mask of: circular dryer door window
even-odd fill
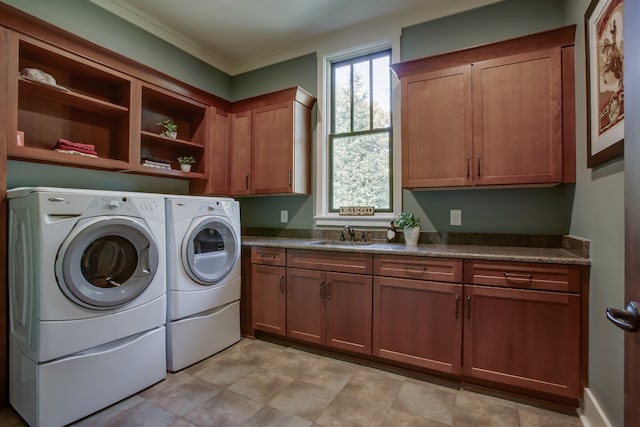
[[[82,306],[90,308],[107,309],[121,306],[136,298],[149,286],[158,268],[158,250],[157,245],[147,228],[136,220],[123,217],[100,217],[81,222],[73,229],[60,248],[56,261],[56,276],[60,287],[71,300]]]
[[[194,281],[203,285],[212,285],[226,277],[238,261],[240,246],[237,237],[230,224],[219,218],[204,217],[193,222],[186,233],[182,245],[182,257],[183,265],[187,273]]]

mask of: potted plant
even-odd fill
[[[162,125],[163,129],[160,134],[161,136],[166,137],[173,139],[177,139],[177,134],[178,126],[171,119],[167,119],[156,124],[161,127]]]
[[[398,218],[394,220],[394,224],[396,228],[402,230],[405,238],[405,243],[410,246],[416,246],[418,242],[420,233],[420,218],[415,216],[413,213],[405,213],[403,212],[399,214]]]
[[[190,172],[191,170],[192,165],[195,164],[195,160],[193,157],[189,156],[184,156],[182,157],[178,157],[177,159],[180,165],[182,171],[186,172]]]

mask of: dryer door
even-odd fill
[[[158,249],[156,241],[143,223],[133,218],[114,216],[105,216],[80,221],[67,237],[59,249],[56,260],[56,278],[61,289],[73,302],[85,307],[95,309],[108,309],[121,306],[133,300],[149,286],[158,268]]]
[[[220,217],[206,216],[194,220],[185,234],[181,249],[183,266],[188,275],[197,283],[207,286],[217,283],[229,274],[239,259],[240,244],[238,238],[231,225],[228,221]]]

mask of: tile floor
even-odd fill
[[[415,426],[438,427],[448,426],[561,427],[581,426],[579,418],[484,395],[424,381],[403,375],[261,340],[242,339],[238,344],[208,359],[175,374],[169,374],[165,380],[131,397],[74,424],[79,427],[98,426],[202,427],[217,426]],[[12,408],[2,408],[0,412],[0,426],[25,426]]]

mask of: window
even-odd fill
[[[331,123],[328,138],[328,212],[338,212],[341,206],[374,206],[377,212],[393,212],[392,160],[391,73],[389,66],[391,62],[391,49],[379,52],[331,63]]]

